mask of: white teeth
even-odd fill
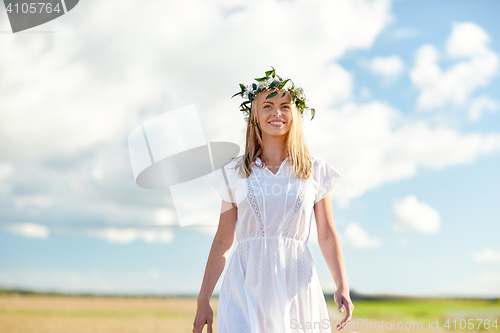
[[[269,122],[272,124],[279,125],[283,124],[283,122]]]

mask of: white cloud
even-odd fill
[[[105,228],[101,229],[95,229],[88,232],[90,236],[98,237],[113,243],[126,244],[138,240],[142,240],[149,243],[155,243],[159,242],[164,243],[168,243],[172,241],[173,237],[173,232],[170,230],[149,230],[133,228]]]
[[[172,225],[176,223],[176,220],[167,220],[167,214],[157,212],[165,210],[151,207],[146,207],[139,205],[127,205],[120,202],[106,201],[100,202],[91,202],[87,203],[87,209],[85,210],[85,204],[75,204],[74,208],[79,211],[85,211],[85,213],[90,216],[99,216],[101,220],[107,224],[119,226],[128,225],[140,225],[144,226],[163,225]]]
[[[484,112],[495,112],[500,108],[497,102],[491,98],[485,95],[472,99],[468,112],[469,119],[473,122],[477,122],[481,117]]]
[[[13,202],[16,207],[21,209],[26,207],[27,206],[33,206],[38,207],[45,208],[53,206],[55,199],[52,197],[45,195],[34,195],[32,196],[19,196],[14,199]]]
[[[423,45],[416,51],[416,64],[410,73],[410,77],[413,83],[420,91],[417,101],[417,109],[422,110],[430,110],[451,105],[458,106],[464,106],[472,95],[478,88],[487,86],[497,74],[499,63],[499,56],[488,47],[489,36],[482,28],[472,23],[465,22],[453,24],[452,32],[446,43],[446,56],[460,61],[447,70],[442,70],[438,63],[440,57],[437,49],[431,45]]]
[[[486,31],[476,24],[467,22],[460,23],[453,23],[452,32],[446,43],[446,50],[449,56],[457,58],[480,56],[491,51],[487,46],[490,40],[490,39]]]
[[[160,208],[153,211],[153,214],[155,221],[158,225],[173,225],[177,218],[174,210],[166,208]]]
[[[9,224],[4,227],[7,231],[12,233],[19,234],[25,237],[30,238],[35,238],[44,239],[48,237],[50,233],[49,229],[45,226],[39,224],[27,222],[28,223],[19,223]]]
[[[404,64],[400,57],[396,55],[393,55],[385,57],[376,57],[371,60],[368,65],[369,69],[375,74],[380,75],[386,79],[391,80],[397,77],[404,69]]]
[[[473,260],[476,262],[491,262],[495,263],[500,262],[500,251],[489,248],[486,248],[480,252],[476,252],[473,256]]]
[[[297,80],[293,78],[294,82],[304,82],[300,84],[303,87],[308,99],[314,102],[314,107],[320,109],[327,109],[330,104],[340,104],[352,98],[353,94],[354,81],[352,74],[337,64],[333,63],[326,67],[321,73],[308,77],[300,78]]]
[[[357,223],[353,222],[348,224],[345,230],[346,237],[352,246],[360,248],[373,248],[380,247],[381,241],[374,237],[369,236],[367,232]]]
[[[417,200],[415,196],[410,195],[401,200],[396,201],[393,208],[393,212],[395,220],[394,226],[396,230],[405,230],[409,229],[411,230],[429,234],[436,233],[440,230],[440,217],[438,212],[428,204]]]

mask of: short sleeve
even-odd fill
[[[315,199],[315,203],[316,203],[325,197],[329,193],[330,193],[337,181],[340,177],[340,175],[330,164],[325,161],[320,161],[319,166],[318,164],[319,169],[317,172],[317,180],[319,184],[319,187],[316,193]]]
[[[231,203],[235,203],[234,197],[231,188],[229,181],[230,177],[227,174],[227,169],[222,167],[215,171],[209,176],[208,180],[211,185],[215,188],[219,195],[223,200]]]

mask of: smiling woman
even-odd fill
[[[301,88],[296,88],[291,80],[282,80],[273,70],[250,86],[243,86],[240,94],[249,98],[240,108],[247,113],[246,153],[234,159],[213,174],[209,180],[222,197],[220,222],[209,256],[198,300],[197,312],[193,325],[193,333],[201,333],[205,325],[212,331],[213,315],[209,300],[232,248],[235,234],[238,242],[221,286],[218,306],[217,329],[218,333],[241,332],[295,332],[308,326],[308,332],[317,333],[331,332],[331,325],[325,300],[307,243],[310,231],[313,210],[316,218],[319,244],[337,287],[334,297],[340,311],[346,310],[346,314],[337,329],[350,321],[353,308],[345,275],[342,254],[337,234],[334,227],[329,193],[341,175],[323,160],[311,156],[303,138],[301,113],[307,108],[307,101]]]

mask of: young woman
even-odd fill
[[[319,246],[337,287],[334,298],[340,312],[346,311],[345,317],[335,327],[342,330],[350,321],[354,307],[350,299],[340,244],[333,222],[330,192],[340,175],[326,162],[310,155],[303,138],[302,119],[305,110],[309,109],[307,100],[301,88],[296,87],[290,79],[284,80],[276,74],[274,68],[248,87],[240,84],[241,92],[236,94],[246,99],[239,108],[247,114],[246,150],[244,154],[232,160],[212,174],[209,180],[221,196],[222,202],[220,221],[209,256],[199,296],[193,332],[201,333],[206,323],[208,332],[212,332],[213,314],[209,301],[231,251],[235,234],[238,242],[221,286],[217,316],[217,333],[243,333],[330,332],[335,323],[330,321],[325,300],[307,244],[313,210],[317,225]],[[314,109],[310,109],[314,119]]]

